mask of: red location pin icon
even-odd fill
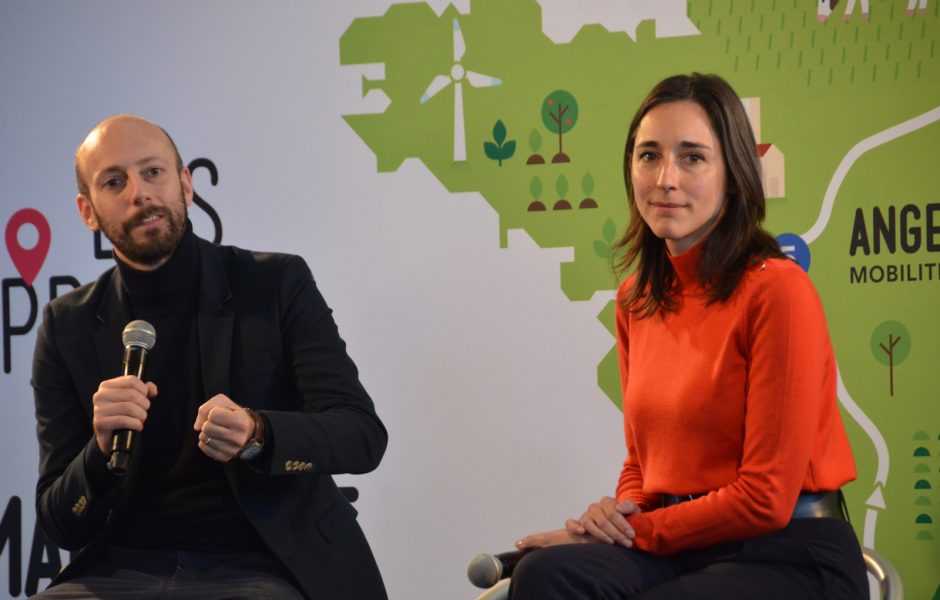
[[[18,211],[12,215],[6,226],[5,237],[7,248],[14,265],[27,285],[31,286],[42,266],[49,250],[51,238],[50,226],[45,218],[38,210],[26,208]],[[18,235],[20,228],[28,223],[34,226],[38,233],[38,241],[33,248],[25,248],[19,243]]]

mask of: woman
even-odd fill
[[[524,557],[512,577],[512,599],[638,598],[643,599],[714,598],[859,599],[868,597],[864,562],[852,527],[845,521],[840,487],[855,478],[854,462],[836,402],[836,366],[820,300],[804,271],[783,255],[774,239],[761,228],[765,207],[757,149],[743,106],[731,87],[717,76],[695,74],[664,79],[643,101],[630,126],[625,150],[624,173],[632,220],[619,245],[625,252],[620,268],[637,267],[618,292],[617,335],[621,370],[627,454],[614,498],[604,497],[560,530],[529,536],[516,544],[521,548],[543,548]]]

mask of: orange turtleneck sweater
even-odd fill
[[[636,532],[635,547],[660,556],[772,532],[787,525],[800,491],[832,491],[855,478],[855,465],[837,405],[835,361],[821,303],[810,280],[797,264],[785,259],[768,259],[747,270],[729,300],[707,306],[695,274],[702,244],[671,260],[679,281],[678,311],[645,318],[618,308],[616,323],[622,382],[627,454],[617,488],[617,500],[631,499],[645,511],[627,518]],[[706,494],[700,498],[662,509],[659,494]],[[621,298],[634,282],[631,276],[620,288]]]

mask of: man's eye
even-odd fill
[[[152,167],[147,170],[147,174],[152,177],[154,177],[160,175],[163,171],[164,170],[160,167]]]
[[[104,181],[104,187],[111,188],[116,188],[120,184],[120,180],[116,178],[111,178]]]

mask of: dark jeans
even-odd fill
[[[642,551],[604,544],[571,544],[540,549],[525,556],[514,571],[510,591],[511,600],[605,600],[622,599],[655,600],[755,599],[764,600],[865,600],[869,597],[866,571],[855,533],[846,521],[827,518],[792,519],[786,528],[775,533],[699,550],[682,552],[668,557],[657,557]]]
[[[135,550],[115,547],[110,549],[95,565],[79,576],[49,588],[32,598],[40,600],[225,600],[303,600],[303,596],[291,582],[291,576],[276,558],[267,554],[253,553],[224,553],[216,554],[189,552]]]

